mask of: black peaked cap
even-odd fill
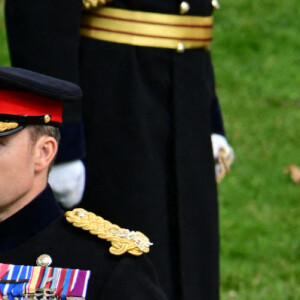
[[[38,73],[23,69],[12,67],[0,67],[0,89],[5,90],[24,91],[43,96],[64,102],[71,102],[81,100],[82,94],[80,87],[73,83]]]

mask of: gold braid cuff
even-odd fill
[[[109,250],[111,254],[116,255],[121,255],[127,252],[135,256],[139,256],[150,251],[149,248],[152,244],[149,240],[143,233],[136,231],[130,231],[127,229],[120,228],[118,225],[113,224],[99,216],[80,208],[78,208],[71,211],[66,212],[65,214],[67,221],[73,224],[73,226],[89,231],[91,234],[96,235],[101,239],[104,239],[111,242],[111,246]]]
[[[19,125],[18,123],[14,122],[0,122],[0,132],[4,132],[9,130],[17,128]]]
[[[88,9],[93,9],[98,7],[103,6],[107,3],[113,1],[111,0],[82,0],[83,5],[85,9],[90,10]]]

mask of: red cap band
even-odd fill
[[[49,98],[27,92],[23,92],[6,90],[0,90],[0,114],[5,114],[21,116],[30,116],[51,115],[51,122],[62,123],[62,117],[63,103]]]

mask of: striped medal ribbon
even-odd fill
[[[40,299],[44,300],[49,299],[85,299],[87,291],[88,281],[90,277],[90,271],[84,270],[64,268],[16,265],[0,263],[0,299],[7,299],[11,300],[18,299]]]

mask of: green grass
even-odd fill
[[[214,59],[218,91],[226,123],[227,135],[236,152],[236,160],[231,173],[219,187],[221,230],[221,290],[222,300],[233,299],[250,300],[277,300],[300,299],[300,240],[298,236],[300,225],[299,187],[292,184],[283,172],[283,168],[292,162],[300,165],[299,148],[300,99],[299,90],[300,74],[299,70],[300,60],[299,18],[300,8],[297,1],[278,2],[266,0],[257,1],[235,0],[224,1],[221,10],[215,13],[215,37],[212,53]]]
[[[3,11],[3,0],[0,0],[0,66],[8,65],[10,64],[9,59],[8,49],[6,41],[6,37],[3,16],[4,12]]]
[[[240,0],[223,0],[221,10],[215,12],[215,37],[212,51],[217,81],[217,86],[227,130],[227,136],[236,153],[236,159],[231,173],[219,186],[221,241],[221,300],[291,300],[300,299],[300,239],[298,235],[300,224],[300,186],[293,185],[283,171],[284,167],[292,162],[300,165],[299,149],[300,99],[299,91],[300,75],[299,69],[300,61],[300,41],[299,37],[300,19],[300,7],[297,0],[279,1],[262,0],[258,1]],[[0,65],[9,65],[3,22],[3,12],[1,8],[0,13]]]

